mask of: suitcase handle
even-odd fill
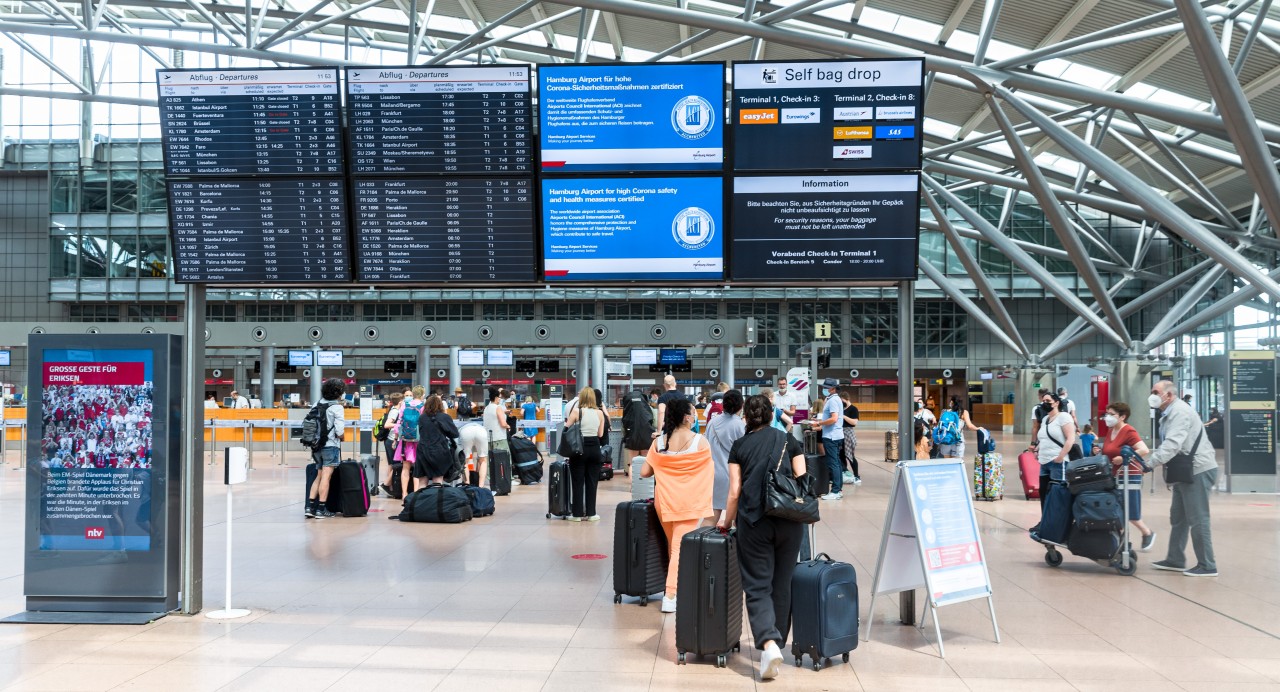
[[[708,616],[715,616],[715,580],[714,576],[710,576],[708,583]]]

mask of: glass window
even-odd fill
[[[180,307],[175,304],[140,304],[126,306],[126,321],[133,322],[175,322],[180,321]]]
[[[474,305],[465,303],[423,303],[422,308],[423,314],[421,319],[429,321],[452,321],[471,320],[474,316]]]
[[[292,321],[297,318],[294,304],[278,303],[267,303],[265,304],[247,304],[243,306],[245,322],[279,322]]]
[[[848,348],[850,358],[889,358],[896,357],[897,340],[897,313],[896,302],[852,302],[850,306],[850,322]]]
[[[51,213],[71,213],[79,211],[80,188],[80,180],[78,172],[52,172],[50,181]]]
[[[153,171],[143,170],[138,175],[137,193],[138,197],[138,212],[162,212],[167,210],[168,203],[162,171]]]
[[[835,302],[817,301],[819,302],[793,302],[789,304],[788,327],[788,342],[793,356],[802,346],[815,340],[815,323],[828,323],[832,324],[831,343],[831,357],[842,357],[844,333],[841,316],[841,303]]]
[[[363,319],[369,321],[400,321],[416,319],[416,306],[411,303],[376,303],[374,304],[363,304],[362,309]]]
[[[163,236],[144,236],[138,237],[138,264],[141,277],[146,278],[165,278],[169,276],[168,266],[167,237]]]
[[[348,303],[338,303],[336,304],[308,304],[303,306],[303,314],[305,319],[327,320],[332,321],[355,321],[355,305]]]
[[[85,212],[104,212],[109,211],[108,195],[109,187],[109,177],[105,172],[96,170],[83,170],[81,210]]]
[[[749,357],[777,359],[781,356],[780,341],[781,334],[779,317],[780,303],[765,302],[761,303],[726,303],[726,319],[754,317],[756,321],[756,345],[751,348]]]
[[[225,303],[221,304],[206,304],[206,321],[213,322],[235,322],[237,316],[236,305],[231,303]]]
[[[595,304],[588,302],[570,302],[562,303],[543,303],[543,317],[548,320],[570,320],[595,319]]]
[[[106,260],[110,277],[115,278],[136,278],[138,273],[137,239],[133,236],[113,236],[106,247]]]
[[[55,236],[50,238],[50,278],[74,278],[78,276],[77,262],[79,254],[79,248],[78,239],[74,236]]]
[[[90,304],[79,303],[67,305],[67,311],[68,321],[75,322],[100,322],[117,321],[117,315],[116,306],[104,304]]]
[[[110,210],[116,212],[138,212],[138,171],[116,171],[111,174],[110,193]]]
[[[482,306],[482,318],[488,320],[534,320],[534,305],[530,303],[514,304],[501,303],[503,304],[487,304]]]
[[[107,267],[109,263],[108,254],[108,239],[103,235],[95,235],[86,234],[81,237],[79,248],[80,259],[80,276],[86,278],[105,278],[107,274]]]
[[[669,303],[664,304],[665,319],[718,319],[718,304],[715,300],[707,302]]]
[[[657,304],[650,302],[636,302],[632,303],[603,303],[603,318],[611,320],[616,319],[653,320],[657,319]]]

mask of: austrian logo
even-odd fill
[[[671,122],[674,130],[682,137],[692,140],[700,139],[710,133],[713,128],[715,118],[713,109],[709,101],[697,95],[690,95],[678,100],[671,112]]]
[[[684,249],[693,251],[706,247],[714,237],[715,231],[714,220],[708,212],[700,208],[690,207],[679,212],[674,219],[672,225],[672,231],[675,241]]]

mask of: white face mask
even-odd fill
[[[1148,398],[1149,407],[1155,409],[1160,407],[1162,403],[1162,399],[1159,395],[1152,393]]]
[[[1119,420],[1118,416],[1108,414],[1104,416],[1103,420],[1108,427],[1113,427],[1119,424]]]

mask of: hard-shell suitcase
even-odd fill
[[[814,479],[813,492],[815,496],[820,497],[830,492],[831,486],[830,470],[825,455],[819,454],[811,454],[805,453],[806,473]]]
[[[1091,491],[1107,491],[1115,488],[1115,482],[1110,461],[1105,456],[1093,456],[1079,459],[1066,461],[1064,465],[1064,475],[1069,488],[1073,494],[1079,494]]]
[[[615,470],[612,462],[610,456],[605,456],[604,459],[601,470],[601,480],[612,480],[615,474]]]
[[[392,499],[403,499],[404,495],[402,488],[402,474],[408,473],[410,476],[408,484],[409,492],[413,492],[415,488],[415,481],[412,477],[411,471],[405,471],[405,464],[391,464],[392,472],[387,485],[389,489],[389,494]]]
[[[511,494],[512,485],[512,472],[511,457],[508,450],[490,448],[488,467],[489,486],[495,495],[502,496]]]
[[[1041,466],[1035,454],[1028,450],[1020,454],[1018,458],[1020,477],[1026,500],[1040,499],[1040,478]]]
[[[885,462],[891,463],[895,463],[899,461],[899,433],[895,431],[887,431],[885,434]]]
[[[329,491],[325,505],[328,510],[332,512],[341,512],[341,506],[340,493],[338,492],[339,482],[338,474],[335,472],[331,477]],[[308,464],[305,471],[306,479],[306,484],[304,496],[304,500],[309,501],[311,487],[318,475],[317,466],[314,462]]]
[[[359,460],[360,465],[364,467],[366,481],[369,485],[368,489],[370,496],[377,496],[379,492],[379,460],[377,456],[372,454],[362,455]]]
[[[631,476],[631,492],[633,500],[644,500],[653,499],[655,494],[655,478],[652,476],[645,478],[641,477],[641,471],[646,461],[645,457],[641,455],[634,458],[632,463]]]
[[[713,527],[703,527],[687,533],[681,543],[678,588],[679,596],[676,615],[676,643],[679,664],[684,664],[688,655],[715,655],[717,667],[727,667],[728,653],[741,649],[743,596],[736,538]]]
[[[974,467],[974,498],[980,500],[994,501],[1003,499],[1004,476],[1002,462],[1002,455],[995,452],[989,452],[975,456]]]
[[[849,660],[849,653],[858,646],[859,611],[856,572],[851,564],[833,560],[823,552],[811,560],[799,562],[791,582],[792,630],[792,652],[796,665],[801,665],[804,654],[810,655],[814,671],[821,669],[823,660],[840,655],[845,663]]]
[[[568,462],[562,460],[556,460],[549,465],[547,477],[548,507],[547,518],[568,516],[571,512],[570,503],[571,491]]]
[[[614,603],[621,603],[623,596],[639,597],[641,606],[647,605],[650,596],[664,591],[669,559],[669,551],[665,535],[652,501],[630,501],[621,503],[616,507],[614,533]]]
[[[815,430],[805,429],[803,432],[803,451],[805,455],[819,455],[823,454],[824,450],[821,439],[820,432]]]
[[[342,514],[346,517],[361,517],[367,515],[370,503],[370,497],[368,483],[365,477],[365,470],[362,464],[354,460],[344,460],[339,465],[335,473],[339,480],[339,494]]]

